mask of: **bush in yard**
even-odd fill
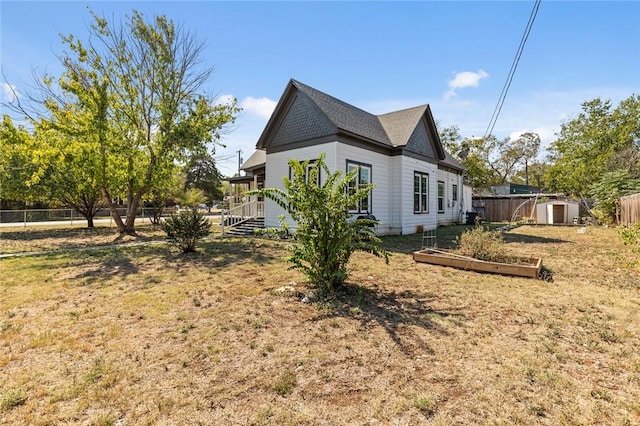
[[[169,239],[179,247],[183,253],[196,252],[195,246],[197,242],[207,236],[211,233],[211,225],[209,220],[195,210],[185,210],[171,216],[162,223],[162,229],[166,232]]]
[[[620,228],[619,232],[624,244],[632,247],[632,248],[636,253],[640,254],[640,222],[628,228]],[[635,264],[640,266],[640,260],[636,260]]]
[[[288,260],[293,264],[292,268],[301,270],[310,282],[324,297],[342,285],[348,277],[347,265],[352,254],[356,251],[368,252],[383,258],[388,262],[388,253],[380,247],[381,240],[377,237],[373,226],[377,222],[369,220],[355,220],[349,212],[350,208],[356,205],[371,195],[373,184],[349,185],[357,178],[358,170],[354,168],[341,179],[341,172],[330,173],[322,154],[316,162],[290,160],[289,165],[292,172],[292,178],[283,178],[284,190],[277,188],[267,188],[254,192],[274,201],[287,212],[297,224],[293,243],[290,246],[292,253]]]
[[[504,242],[500,233],[489,230],[480,225],[476,225],[474,228],[465,231],[455,240],[459,247],[457,252],[462,255],[485,261],[502,262],[508,262],[509,258],[505,255]]]

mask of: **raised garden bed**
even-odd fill
[[[460,269],[497,274],[519,276],[534,278],[539,278],[542,270],[542,258],[513,257],[509,263],[493,262],[485,261],[455,254],[448,251],[436,249],[424,249],[419,251],[414,252],[413,256],[415,261],[419,262],[452,267]]]

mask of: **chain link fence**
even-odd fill
[[[87,222],[84,217],[72,209],[24,209],[22,210],[0,210],[0,224],[12,224],[17,226],[23,224],[43,222],[69,222],[72,224],[76,222]],[[151,208],[139,208],[136,215],[138,220],[142,219],[142,221],[147,220],[154,215]],[[101,220],[111,220],[110,209],[102,209],[95,214],[94,221]],[[175,208],[164,208],[164,215],[168,215],[175,212]],[[123,218],[126,214],[126,208],[117,208],[118,212]]]

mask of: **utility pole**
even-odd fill
[[[238,153],[238,176],[240,176],[240,169],[242,161],[241,156],[241,150],[237,150],[236,152]]]

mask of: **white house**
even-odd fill
[[[327,165],[331,171],[359,168],[358,182],[368,182],[376,184],[370,197],[353,211],[354,215],[372,213],[380,223],[377,229],[380,235],[415,233],[464,220],[464,212],[471,209],[471,205],[466,206],[463,197],[463,166],[443,149],[429,105],[425,105],[381,115],[371,114],[292,79],[286,87],[256,146],[256,150],[265,152],[251,158],[265,158],[264,169],[253,160],[251,167],[244,166],[247,173],[243,181],[253,187],[283,187],[282,178],[290,175],[288,159],[313,160],[325,152]],[[265,226],[278,227],[278,217],[284,211],[268,199],[265,206]]]

